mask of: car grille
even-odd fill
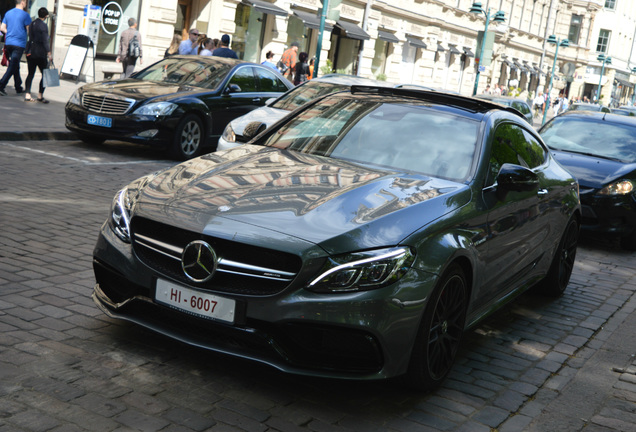
[[[134,100],[108,95],[85,93],[82,97],[82,106],[90,111],[105,114],[112,114],[116,115],[120,114],[124,114],[131,108],[134,103]]]
[[[138,217],[133,219],[131,225],[134,252],[143,263],[161,275],[186,284],[208,290],[242,295],[263,296],[275,294],[285,289],[293,280],[300,269],[302,262],[298,256],[268,249],[208,236],[159,223],[148,219]],[[217,256],[217,269],[212,278],[205,282],[194,282],[187,277],[183,271],[181,257],[184,248],[193,240],[203,240],[213,248]]]

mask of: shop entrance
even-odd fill
[[[192,0],[178,0],[177,13],[177,17],[174,29],[175,34],[181,34],[183,40],[187,40],[189,37],[189,31],[193,24],[192,19]],[[206,28],[201,30],[207,30]]]

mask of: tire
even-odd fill
[[[554,256],[548,273],[544,279],[538,283],[537,287],[540,293],[550,297],[558,297],[563,294],[568,285],[575,261],[579,235],[579,225],[577,219],[573,218],[569,220],[556,252]]]
[[[205,129],[200,118],[194,114],[187,114],[180,121],[175,131],[173,145],[171,149],[173,156],[180,160],[187,160],[195,157],[199,155],[205,142]]]
[[[97,137],[99,136],[89,135],[79,134],[78,137],[84,143],[97,145],[102,144],[105,140],[105,138]]]
[[[465,275],[460,266],[453,263],[443,275],[428,302],[425,310],[411,355],[408,372],[403,378],[406,385],[422,390],[431,390],[440,385],[449,373],[453,365],[459,349],[463,335],[468,304],[468,289]]]

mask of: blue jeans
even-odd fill
[[[22,91],[22,81],[19,68],[20,66],[20,60],[24,52],[25,48],[16,46],[9,45],[5,45],[7,52],[7,56],[9,60],[9,64],[6,71],[4,75],[0,81],[0,90],[4,90],[9,80],[12,75],[14,78],[14,83],[16,91]]]

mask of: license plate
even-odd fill
[[[160,303],[190,314],[205,318],[211,318],[231,323],[234,323],[235,317],[235,309],[236,303],[233,299],[229,299],[191,289],[162,279],[157,279],[155,300]]]
[[[110,118],[92,115],[88,115],[87,118],[87,122],[89,125],[93,125],[102,127],[111,128],[112,126],[112,119]]]

